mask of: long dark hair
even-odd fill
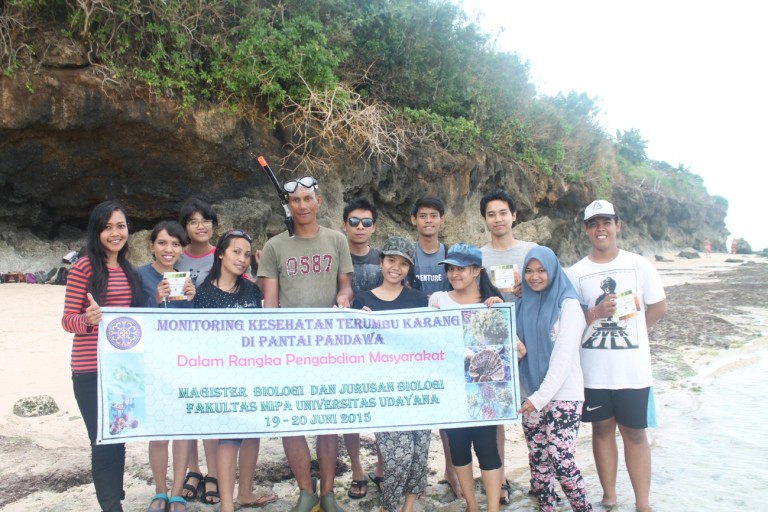
[[[87,230],[87,238],[86,251],[92,270],[88,283],[87,288],[97,302],[101,305],[106,299],[108,279],[107,258],[106,252],[101,243],[100,237],[113,213],[119,210],[125,217],[127,223],[127,214],[125,209],[115,201],[108,200],[97,205],[90,214]],[[132,292],[132,302],[134,306],[143,303],[139,277],[134,268],[127,259],[129,248],[127,242],[118,253],[118,264],[124,272]]]
[[[483,302],[489,298],[494,296],[503,299],[502,292],[492,284],[491,280],[485,268],[480,266],[480,271],[478,285],[481,296],[481,301]],[[449,281],[449,291],[454,289],[453,288]]]
[[[204,281],[211,285],[218,280],[221,275],[221,271],[222,263],[220,258],[231,244],[232,239],[237,238],[242,238],[252,244],[253,240],[248,234],[241,230],[231,230],[224,233],[219,240],[216,246],[214,256],[214,261],[211,270]],[[240,289],[245,286],[246,280],[242,275],[237,275],[233,293],[239,293]]]

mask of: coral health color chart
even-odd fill
[[[505,303],[489,308],[481,305],[438,309],[432,308],[371,312],[348,309],[271,309],[223,310],[104,308],[99,331],[99,442],[107,443],[164,439],[235,438],[444,428],[520,422],[517,412],[520,406],[514,305]]]

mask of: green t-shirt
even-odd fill
[[[258,277],[278,279],[279,293],[279,304],[281,308],[332,307],[336,304],[336,297],[338,293],[338,276],[342,274],[350,274],[354,271],[346,237],[341,233],[321,226],[318,234],[312,238],[291,238],[284,232],[272,238],[265,244],[258,271]]]

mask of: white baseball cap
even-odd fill
[[[615,217],[616,215],[614,207],[610,202],[603,200],[595,200],[586,207],[584,214],[584,223],[595,217],[601,216],[604,217]]]

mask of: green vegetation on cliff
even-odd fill
[[[599,111],[594,100],[584,93],[573,92],[552,97],[540,95],[531,81],[527,64],[516,54],[497,50],[493,38],[468,19],[462,7],[448,0],[199,0],[7,0],[0,4],[0,57],[5,75],[12,77],[35,66],[48,50],[45,34],[62,35],[84,48],[92,67],[108,81],[138,84],[148,93],[177,100],[181,113],[200,101],[224,105],[238,115],[251,118],[265,116],[281,128],[295,161],[308,167],[317,166],[340,149],[368,158],[395,160],[413,142],[432,142],[452,151],[470,154],[484,147],[526,165],[527,169],[571,182],[587,182],[599,196],[608,197],[614,180],[647,181],[677,194],[707,195],[698,177],[686,171],[681,173],[645,159],[644,143],[636,129],[611,138],[597,122]]]

